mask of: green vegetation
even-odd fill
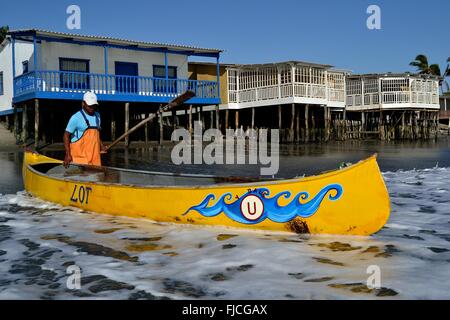
[[[425,55],[421,54],[420,54],[416,56],[415,60],[410,63],[410,65],[416,67],[419,74],[428,74],[437,76],[441,76],[440,68],[438,64],[433,64],[429,65],[428,60],[428,59]]]
[[[7,33],[8,33],[9,29],[9,26],[3,26],[1,27],[0,28],[0,43],[2,43],[5,38]]]

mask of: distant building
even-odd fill
[[[346,79],[346,104],[347,118],[353,120],[360,120],[359,137],[369,134],[378,135],[381,140],[406,139],[427,139],[437,137],[438,130],[439,96],[439,77],[426,75],[404,73],[398,74],[388,73],[386,74],[373,74],[349,75]]]
[[[349,75],[346,79],[346,111],[388,110],[400,109],[407,110],[425,110],[434,111],[439,110],[439,78],[434,76],[411,74],[407,73],[397,74],[388,73],[386,74],[373,74]]]
[[[345,107],[345,76],[347,72],[333,69],[330,65],[317,64],[299,61],[289,61],[284,62],[261,64],[235,64],[221,65],[221,99],[220,110],[225,110],[225,117],[221,116],[222,128],[244,128],[280,128],[283,133],[282,141],[294,141],[309,140],[309,128],[314,132],[326,128],[332,117],[332,111],[342,112]],[[189,68],[196,71],[197,77],[201,74],[212,74],[212,65],[203,63],[197,63]],[[327,140],[326,134],[322,137]]]
[[[342,110],[345,106],[345,78],[346,72],[332,69],[333,66],[299,61],[287,61],[289,62],[243,65],[237,65],[228,68],[228,105],[230,109],[241,109],[255,107],[260,107],[269,105],[290,104],[302,104],[319,105],[325,107],[337,108]]]

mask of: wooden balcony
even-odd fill
[[[83,94],[87,91],[91,91],[97,94],[99,101],[147,102],[152,103],[165,103],[187,90],[195,92],[196,96],[185,103],[190,104],[198,104],[207,105],[220,103],[218,84],[214,81],[202,81],[182,79],[170,79],[153,77],[116,75],[57,71],[33,71],[19,76],[14,79],[14,103],[36,98],[53,99],[82,100]]]

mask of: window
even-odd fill
[[[4,94],[4,90],[3,77],[3,72],[0,72],[0,95],[3,95]]]
[[[165,78],[165,66],[159,65],[154,65],[153,68],[153,76],[159,78]],[[173,66],[168,66],[168,78],[171,79],[176,79],[177,77],[177,68]]]
[[[153,82],[154,92],[173,93],[177,93],[177,83],[173,79],[177,79],[177,68],[173,66],[168,66],[168,78],[171,80],[166,81],[166,67],[163,65],[153,65],[153,77],[158,79],[154,79]],[[193,87],[188,89],[193,90]]]
[[[28,61],[24,61],[22,62],[23,70],[23,74],[28,73],[29,69],[29,63]]]
[[[60,84],[61,88],[74,89],[89,89],[89,60],[78,59],[64,58],[60,58],[60,72],[61,70],[60,79]]]

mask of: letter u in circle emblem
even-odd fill
[[[262,215],[264,211],[264,203],[258,196],[251,194],[246,196],[242,199],[240,206],[240,209],[242,214],[247,220],[254,221],[260,218]]]

